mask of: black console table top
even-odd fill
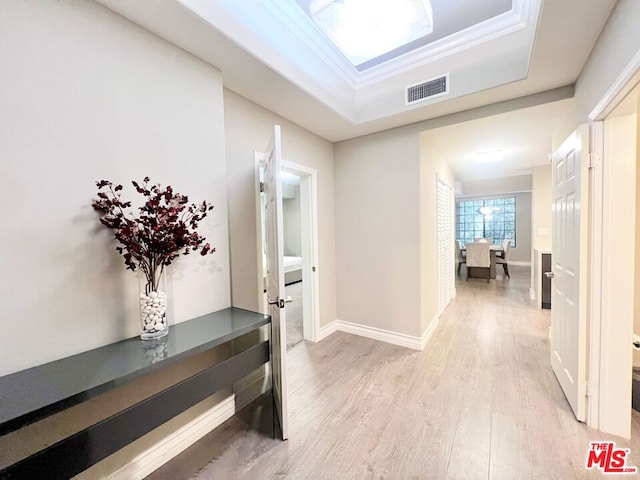
[[[168,335],[162,339],[153,341],[142,341],[138,336],[35,367],[0,377],[0,436],[29,424],[63,410],[116,387],[123,385],[141,376],[227,342],[270,323],[270,316],[232,307],[171,326]]]

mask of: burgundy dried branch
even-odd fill
[[[140,214],[136,217],[127,210],[132,206],[130,201],[123,202],[120,197],[120,193],[123,189],[122,185],[113,186],[113,182],[102,180],[96,182],[99,191],[92,203],[93,208],[101,215],[100,222],[108,228],[115,230],[114,237],[120,244],[115,250],[123,256],[127,269],[134,271],[138,268],[142,270],[149,283],[154,281],[156,269],[169,265],[181,254],[186,255],[193,251],[199,251],[202,256],[216,252],[208,243],[204,244],[206,239],[196,232],[198,225],[214,207],[207,202],[188,204],[188,197],[173,191],[171,185],[164,188],[159,184],[150,185],[150,177],[145,177],[141,183],[132,180],[133,186],[137,192],[145,197],[143,205],[138,208]]]

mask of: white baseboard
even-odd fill
[[[433,334],[437,328],[439,324],[440,318],[439,316],[435,316],[430,323],[426,330],[422,336],[421,341],[421,346],[420,350],[424,350],[424,349],[431,338]]]
[[[108,478],[112,480],[125,480],[143,479],[193,444],[235,414],[235,398],[232,394],[217,405],[174,432],[144,452],[135,457],[131,462],[111,474]]]
[[[345,321],[337,320],[321,328],[320,333],[320,341],[333,333],[339,331],[356,335],[416,350],[423,350],[432,336],[439,324],[439,316],[435,316],[421,337],[413,336],[368,326]]]
[[[533,288],[530,288],[529,291],[530,298],[531,300],[535,300],[536,296],[536,294]]]
[[[324,339],[333,333],[338,330],[338,321],[334,321],[320,328],[318,339],[318,341],[320,341]]]
[[[340,331],[376,340],[417,350],[423,350],[422,337],[417,337],[368,326],[353,323],[340,320],[337,320],[337,330]]]
[[[509,265],[520,266],[526,266],[531,267],[531,262],[529,261],[513,261],[509,260]]]

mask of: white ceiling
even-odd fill
[[[494,34],[499,38],[484,37],[485,41],[427,64],[432,73],[459,67],[460,81],[451,78],[452,85],[467,83],[463,91],[435,103],[406,109],[400,91],[407,83],[407,78],[390,77],[378,85],[367,85],[379,71],[370,68],[364,77],[355,77],[361,88],[356,92],[344,79],[347,71],[337,72],[331,58],[323,57],[324,62],[310,61],[309,46],[299,36],[322,36],[319,32],[291,23],[291,18],[306,17],[300,9],[288,9],[288,17],[282,13],[282,6],[291,0],[216,0],[157,0],[152,3],[126,0],[97,0],[106,6],[221,69],[226,87],[251,100],[332,141],[337,141],[445,115],[574,83],[616,0],[546,0],[539,15],[540,0],[514,0],[514,11],[495,17],[501,20],[478,28],[507,28]],[[276,31],[268,20],[280,21],[280,28]],[[278,49],[283,43],[293,47],[287,52]],[[417,81],[425,79],[425,73],[414,76]],[[479,68],[490,63],[497,66],[488,69]],[[528,62],[523,56],[531,48]],[[471,94],[470,88],[483,90]],[[293,65],[299,69],[286,70]]]
[[[304,0],[157,0],[152,3],[126,0],[96,0],[106,6],[222,70],[225,87],[327,139],[334,142],[435,118],[574,84],[616,0],[513,0],[511,11],[491,16],[505,6],[504,1],[432,0],[435,24],[440,17],[443,30],[465,27],[462,19],[491,17],[454,35],[440,37],[415,51],[359,72],[329,43],[295,2]],[[492,118],[440,129],[437,149],[451,162],[460,178],[466,180],[516,174],[546,161],[551,139],[550,121],[565,107],[548,104],[512,114],[503,114],[508,121]],[[404,87],[450,71],[452,94],[411,107],[404,105]],[[491,137],[495,146],[512,152],[502,166],[465,167],[463,159],[474,152],[488,149],[482,147]]]
[[[567,123],[571,110],[572,98],[560,101],[549,103],[435,129],[428,130],[423,133],[428,139],[428,144],[446,158],[454,170],[456,180],[461,182],[507,176],[530,174],[532,167],[551,163],[548,157],[551,153],[551,140],[554,130],[560,125]],[[476,164],[474,153],[494,150],[503,149],[503,160],[498,163]]]

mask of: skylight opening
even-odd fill
[[[309,15],[314,22],[329,39],[354,66],[359,65],[431,33],[433,29],[433,15],[429,0],[312,0],[309,4]]]

